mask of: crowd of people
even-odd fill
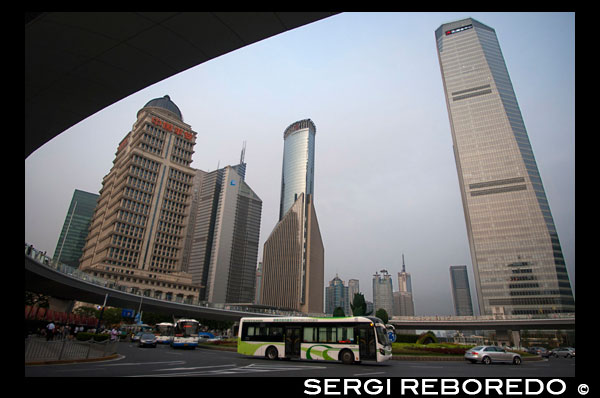
[[[47,341],[69,339],[74,339],[78,332],[90,331],[83,326],[80,326],[72,324],[60,324],[50,321],[45,328],[38,328],[36,335],[45,337]]]

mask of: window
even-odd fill
[[[354,334],[354,327],[330,327],[322,326],[320,327],[304,327],[303,341],[306,342],[335,343],[355,343]]]

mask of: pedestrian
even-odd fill
[[[113,327],[110,333],[110,337],[111,341],[116,341],[117,339],[118,334],[117,330]]]
[[[53,339],[54,332],[55,326],[53,322],[51,320],[50,322],[46,327],[47,331],[46,336],[46,340],[49,341]]]

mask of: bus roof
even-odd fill
[[[340,323],[370,322],[383,324],[383,322],[380,318],[369,316],[341,317],[307,317],[291,316],[289,317],[245,317],[240,320],[240,323],[245,322],[257,322],[272,323],[283,322],[295,323],[293,322],[302,323],[329,323],[333,322]]]

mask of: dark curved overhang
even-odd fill
[[[54,13],[25,13],[25,158],[41,146],[67,129],[108,106],[150,85],[209,60],[247,45],[335,14],[335,12],[222,12],[218,13],[198,12],[58,12]]]

